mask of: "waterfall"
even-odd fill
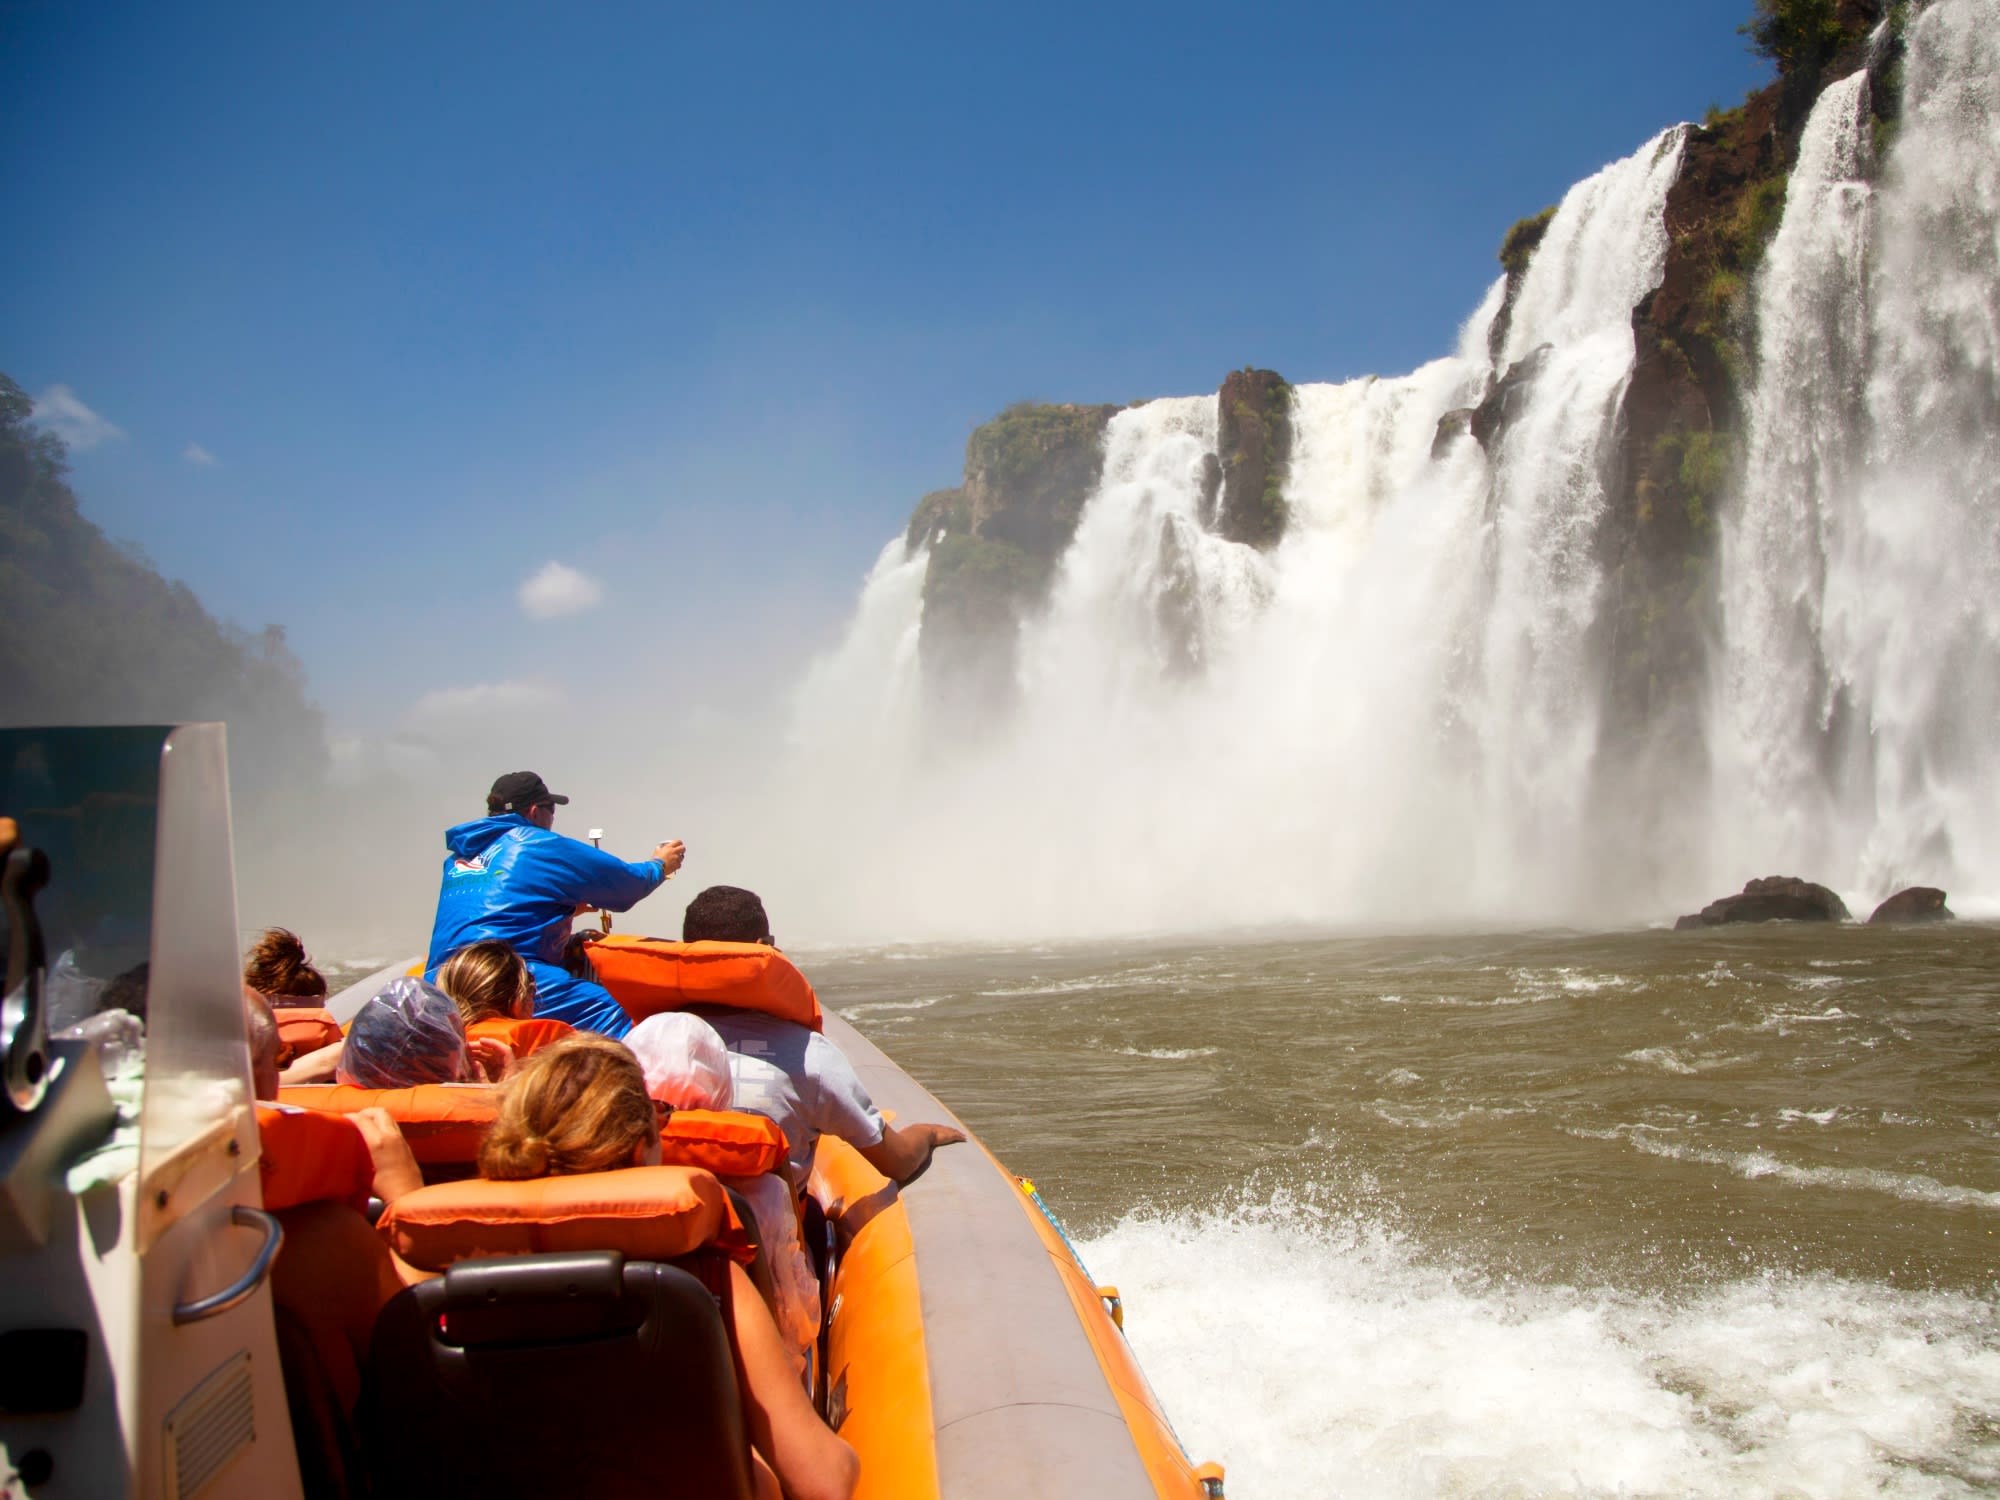
[[[914,677],[925,545],[884,551],[844,645],[816,668],[799,698],[789,784],[802,821],[845,850],[840,885],[787,895],[831,929],[918,937],[1050,935],[1291,922],[1538,918],[1590,901],[1579,872],[1603,678],[1591,641],[1602,583],[1591,549],[1633,354],[1632,307],[1657,284],[1667,249],[1662,210],[1685,140],[1678,126],[1567,193],[1511,302],[1496,281],[1449,354],[1404,377],[1296,387],[1286,536],[1269,554],[1220,538],[1203,524],[1203,472],[1219,453],[1216,397],[1155,399],[1115,415],[1106,433],[1103,474],[1056,569],[1044,606],[1020,625],[1014,705],[971,745],[926,742]],[[1492,396],[1504,376],[1511,418],[1491,455],[1465,433],[1441,439],[1440,420]]]
[[[1756,287],[1759,336],[1742,481],[1725,520],[1719,572],[1724,635],[1714,725],[1718,846],[1732,873],[1796,867],[1870,900],[1911,882],[1953,889],[1955,905],[1991,906],[2000,896],[2000,738],[2000,311],[2000,7],[1991,0],[1939,0],[1909,22],[1901,124],[1873,188],[1867,84],[1860,74],[1824,91],[1807,124],[1782,223]]]
[[[1569,191],[1521,276],[1491,286],[1451,353],[1405,376],[1296,387],[1284,538],[1264,553],[1209,530],[1202,479],[1221,457],[1215,396],[1150,400],[1110,419],[1102,472],[1040,605],[1019,623],[1011,705],[972,736],[927,737],[919,655],[926,542],[884,551],[845,643],[816,669],[796,705],[796,751],[779,780],[791,819],[840,851],[839,880],[801,872],[785,924],[830,935],[1018,939],[1265,924],[1658,920],[1757,874],[1798,872],[1870,901],[1907,882],[1946,885],[1960,908],[2000,903],[2000,0],[1936,0],[1910,17],[1898,133],[1878,164],[1868,79],[1860,73],[1825,90],[1804,129],[1781,224],[1752,289],[1755,337],[1736,487],[1721,506],[1706,722],[1710,796],[1656,788],[1607,757],[1604,522],[1634,358],[1633,309],[1660,283],[1669,250],[1664,209],[1689,137],[1677,126]],[[1686,836],[1669,848],[1641,850],[1608,812]],[[1503,410],[1498,430],[1465,416]]]

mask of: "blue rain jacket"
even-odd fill
[[[427,978],[456,950],[473,942],[496,939],[510,944],[529,964],[537,983],[536,1014],[614,1036],[622,1036],[632,1024],[608,992],[596,983],[569,975],[559,963],[579,903],[622,913],[658,887],[666,877],[660,860],[627,863],[584,842],[538,827],[519,814],[504,814],[457,825],[445,833],[448,850],[426,968]]]

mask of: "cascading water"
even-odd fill
[[[1405,377],[1296,388],[1285,538],[1267,554],[1220,538],[1204,525],[1202,473],[1219,449],[1215,397],[1151,401],[1111,419],[1102,480],[1059,563],[1045,607],[1020,626],[1014,702],[970,743],[926,740],[916,665],[924,553],[885,552],[846,646],[818,670],[798,714],[802,756],[784,773],[800,813],[851,852],[842,883],[787,896],[829,934],[1007,938],[1281,923],[1660,920],[1683,901],[1774,870],[1816,877],[1866,900],[1915,880],[1948,886],[1961,909],[2000,902],[2000,539],[2000,0],[1937,0],[1909,21],[1900,131],[1877,176],[1867,79],[1858,75],[1826,90],[1805,129],[1783,221],[1754,290],[1757,339],[1738,492],[1723,511],[1707,737],[1714,789],[1705,807],[1677,790],[1651,794],[1697,830],[1649,869],[1605,801],[1606,577],[1599,542],[1634,357],[1633,309],[1661,280],[1668,248],[1663,209],[1687,140],[1679,126],[1570,190],[1515,287],[1495,283],[1452,354]],[[1482,444],[1442,418],[1484,402],[1506,416]]]
[[[1939,0],[1909,22],[1901,126],[1872,189],[1866,80],[1858,75],[1824,92],[1807,126],[1785,213],[1758,285],[1759,363],[1749,405],[1747,465],[1722,544],[1723,668],[1714,717],[1718,772],[1716,825],[1735,867],[1795,866],[1868,896],[1916,882],[1947,887],[1961,909],[2000,899],[2000,741],[1992,732],[2000,709],[2000,5],[1990,0]]]
[[[1591,548],[1633,351],[1632,306],[1657,283],[1667,248],[1661,210],[1685,137],[1677,127],[1570,191],[1505,312],[1502,282],[1494,285],[1452,355],[1403,378],[1297,388],[1287,536],[1269,555],[1216,537],[1201,524],[1203,462],[1219,445],[1215,397],[1152,401],[1115,416],[1107,433],[1104,476],[1060,562],[1045,610],[1021,627],[1015,706],[975,747],[928,755],[909,711],[909,646],[919,622],[918,565],[891,546],[872,578],[848,643],[816,672],[799,712],[800,744],[863,747],[857,755],[800,759],[790,780],[815,805],[811,817],[846,846],[866,845],[839,892],[806,898],[832,928],[973,936],[1408,917],[1525,919],[1575,907],[1601,684],[1589,641],[1602,582]],[[1491,456],[1467,436],[1438,442],[1440,418],[1479,403],[1511,368],[1511,421]]]

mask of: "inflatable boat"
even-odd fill
[[[276,1497],[407,1493],[411,1479],[353,1434],[316,1353],[275,1307],[271,1284],[289,1220],[259,1126],[242,1018],[224,732],[203,726],[0,731],[0,812],[18,825],[4,858],[7,974],[0,1028],[0,1497]],[[1046,1203],[974,1139],[939,1152],[920,1179],[899,1189],[842,1142],[822,1139],[810,1181],[827,1248],[816,1393],[823,1415],[861,1457],[858,1495],[873,1500],[978,1500],[987,1496],[1220,1497],[1222,1471],[1186,1455],[1125,1341],[1117,1290],[1094,1283]],[[360,1426],[386,1406],[396,1441],[437,1456],[466,1453],[450,1391],[423,1406],[401,1394],[433,1356],[518,1417],[465,1471],[499,1472],[499,1493],[570,1493],[565,1465],[617,1476],[625,1453],[655,1494],[734,1494],[735,1479],[703,1480],[698,1450],[742,1433],[713,1302],[673,1265],[645,1260],[653,1232],[599,1246],[565,1209],[556,1240],[483,1238],[444,1257],[383,1307],[366,1354]],[[836,1014],[822,1022],[887,1114],[957,1123],[945,1106]],[[404,1127],[420,1162],[463,1158],[480,1111],[450,1104]],[[741,1221],[718,1177],[686,1167],[631,1169],[666,1174],[717,1223]],[[552,1437],[532,1421],[538,1380],[603,1419]],[[338,1022],[406,966],[397,964],[333,997],[327,1008]]]

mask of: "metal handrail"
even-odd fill
[[[214,1316],[238,1306],[252,1296],[268,1275],[276,1255],[282,1246],[284,1235],[282,1226],[275,1216],[261,1209],[238,1204],[231,1209],[231,1223],[240,1227],[263,1229],[267,1238],[243,1276],[229,1286],[207,1297],[173,1306],[172,1323],[181,1326]]]

